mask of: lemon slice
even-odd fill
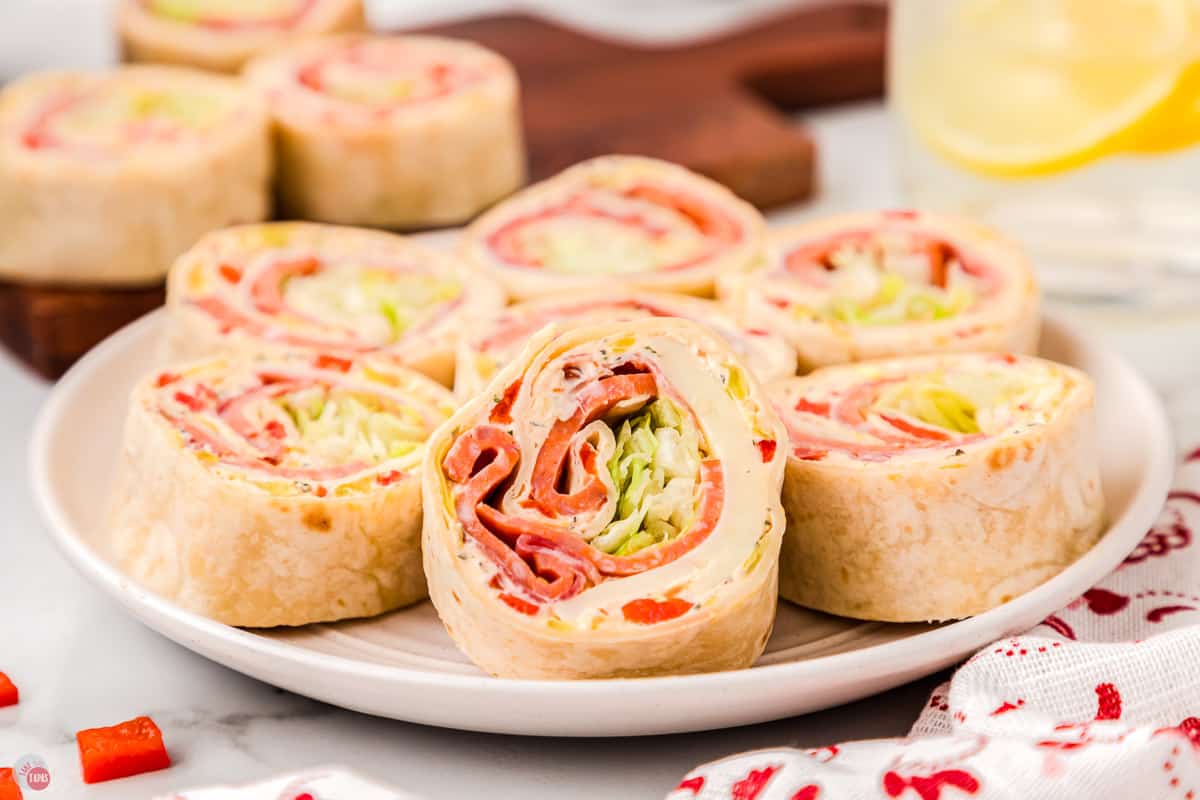
[[[913,54],[912,61],[898,69],[900,106],[916,130],[934,151],[970,170],[992,176],[1037,176],[1065,170],[1144,141],[1147,148],[1155,138],[1139,127],[1169,129],[1156,112],[1175,100],[1192,53],[1188,44],[1196,29],[1191,0],[968,0],[958,7],[935,45]]]

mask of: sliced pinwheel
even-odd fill
[[[796,347],[802,369],[889,356],[945,352],[996,351],[1031,353],[1037,348],[1039,292],[1029,263],[1021,251],[994,231],[964,220],[908,210],[840,216],[778,230],[771,235],[772,255],[765,268],[750,275],[724,275],[717,291],[741,318],[776,331]]]
[[[429,434],[454,411],[452,395],[437,383],[377,355],[357,358],[293,353],[221,357],[170,368],[149,376],[135,389],[127,419],[110,520],[114,553],[129,576],[186,608],[229,624],[254,627],[301,624],[377,614],[418,601],[426,595],[419,546],[421,523],[420,468]]]
[[[500,55],[466,41],[428,36],[346,36],[315,39],[275,51],[249,63],[245,77],[267,97],[277,126],[279,198],[286,214],[330,223],[405,228],[462,223],[524,182],[525,168],[516,73]]]
[[[235,74],[252,57],[281,44],[301,37],[364,29],[365,21],[362,0],[120,0],[116,16],[124,56],[127,61],[177,64]]]
[[[1011,599],[1052,577],[1089,549],[1101,533],[1104,505],[1095,450],[1092,381],[1078,370],[1041,359],[1007,354],[950,354],[829,367],[773,385],[770,392],[789,432],[790,446],[783,501],[788,520],[781,561],[781,596],[799,604],[844,616],[887,621],[945,620],[977,614]]]
[[[786,450],[783,429],[759,385],[722,340],[698,324],[682,319],[658,318],[541,331],[521,357],[501,370],[485,389],[433,435],[425,464],[423,545],[432,600],[452,637],[476,664],[496,675],[547,678],[587,678],[701,672],[749,666],[762,651],[774,618],[777,556],[783,521],[778,499]]]
[[[403,237],[387,233],[306,223],[269,223],[227,229],[206,236],[174,264],[168,286],[168,345],[174,359],[187,359],[220,352],[281,347],[304,348],[324,353],[353,354],[379,350],[449,386],[452,379],[458,335],[475,320],[497,313],[505,301],[496,283],[446,256],[427,249]]]
[[[39,73],[16,81],[0,91],[0,219],[4,220],[0,244],[0,277],[25,282],[84,285],[149,285],[161,279],[174,259],[204,233],[228,224],[261,220],[269,213],[270,126],[262,101],[234,79],[170,67],[127,67],[104,73],[61,72]]]
[[[711,297],[718,274],[744,272],[762,263],[764,244],[764,222],[756,210],[713,181],[670,163],[642,157],[610,156],[589,160],[522,192],[488,211],[468,229],[463,250],[470,261],[491,271],[517,299],[565,291],[606,291],[614,289],[664,290]]]
[[[460,340],[455,372],[455,391],[461,397],[469,397],[481,389],[499,369],[517,357],[534,333],[548,323],[583,324],[654,317],[679,317],[701,323],[722,337],[760,381],[766,382],[793,375],[796,369],[795,351],[779,337],[764,330],[740,326],[714,301],[663,293],[633,292],[615,292],[596,299],[580,298],[574,293],[528,301],[510,307],[472,330],[471,335]]]

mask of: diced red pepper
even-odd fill
[[[342,358],[325,354],[320,354],[316,357],[315,366],[320,369],[335,369],[344,373],[349,371],[354,363],[350,359]]]
[[[763,463],[767,463],[772,460],[776,452],[777,444],[776,440],[758,440],[756,444],[760,451]]]
[[[827,402],[814,402],[802,397],[798,401],[795,406],[796,411],[809,413],[821,416],[827,416],[830,410],[830,404]]]
[[[314,494],[318,497],[323,497],[327,496],[328,492],[327,488],[324,486],[317,486]]]
[[[801,460],[805,460],[818,461],[823,459],[828,455],[828,451],[819,449],[802,446],[797,446],[793,451],[794,457]]]
[[[168,372],[162,372],[157,378],[155,384],[157,388],[162,388],[179,379],[180,375]]]
[[[672,598],[664,601],[660,601],[649,598],[641,598],[627,603],[621,608],[626,621],[639,624],[654,624],[679,617],[693,608],[693,604],[680,598]]]
[[[76,735],[84,782],[90,784],[112,780],[166,768],[172,763],[163,743],[161,732],[151,718],[143,716],[109,727],[80,730]]]
[[[19,786],[16,782],[12,768],[0,768],[0,800],[22,800],[23,796]]]
[[[218,269],[219,274],[227,281],[231,283],[238,283],[242,277],[242,272],[238,268],[228,264],[221,264]]]
[[[16,705],[19,701],[19,692],[17,687],[5,673],[0,672],[0,707]]]
[[[500,599],[512,608],[520,613],[532,616],[538,612],[538,606],[519,597],[506,593],[499,594]]]
[[[265,432],[271,437],[277,439],[283,439],[286,435],[286,430],[282,423],[277,420],[270,420],[264,427]]]
[[[508,386],[499,400],[494,406],[489,416],[489,420],[494,423],[506,424],[512,421],[511,411],[521,386],[521,380],[519,379]]]
[[[400,479],[405,475],[402,471],[392,470],[391,471],[377,475],[377,483],[382,486],[387,486]]]
[[[174,392],[175,400],[193,411],[201,411],[204,407],[204,403],[198,398],[181,391]]]

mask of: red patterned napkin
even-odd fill
[[[1106,798],[1200,800],[1200,559],[1193,546],[1193,530],[1200,530],[1200,453],[1197,449],[1177,472],[1176,487],[1155,525],[1124,563],[1099,585],[1022,636],[997,642],[974,655],[934,695],[907,738],[846,743],[807,751],[785,748],[741,754],[695,768],[668,796],[668,800],[812,800],[873,798],[911,800]]]

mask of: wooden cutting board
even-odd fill
[[[524,118],[532,179],[545,178],[580,160],[605,153],[641,154],[672,160],[718,180],[761,209],[805,199],[815,191],[815,148],[810,135],[790,121],[785,112],[880,95],[883,86],[886,9],[878,4],[865,3],[787,12],[736,32],[685,45],[662,48],[641,47],[604,40],[533,17],[517,15],[484,17],[422,30],[474,40],[507,56],[515,65],[522,81]],[[0,341],[44,377],[56,378],[91,347],[112,332],[163,302],[162,286],[136,290],[81,289],[0,283]]]
[[[474,40],[506,56],[514,63],[522,83],[524,119],[532,178],[543,179],[587,157],[610,153],[642,154],[674,161],[720,181],[761,209],[807,199],[815,189],[815,149],[811,137],[788,118],[785,112],[881,95],[883,87],[887,11],[879,2],[794,10],[757,22],[753,26],[701,42],[665,48],[640,47],[604,40],[528,15],[487,17],[424,29],[428,32]]]

